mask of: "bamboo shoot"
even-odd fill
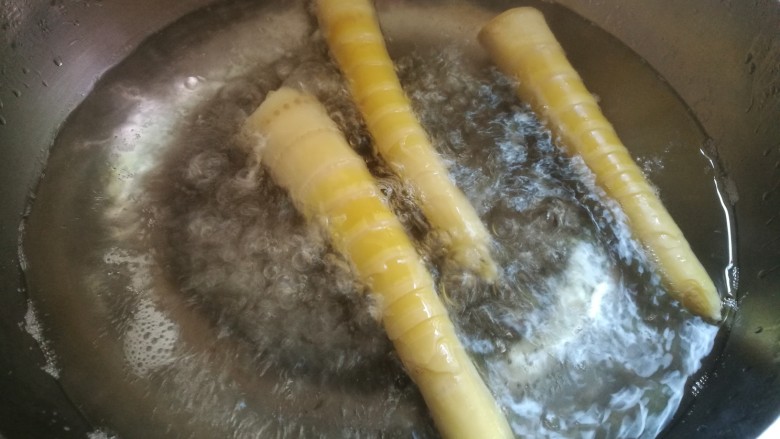
[[[455,261],[461,266],[478,273],[487,281],[493,281],[498,273],[489,251],[491,238],[470,202],[450,179],[446,168],[432,146],[427,134],[417,119],[396,75],[392,61],[387,51],[372,2],[368,0],[317,0],[317,8],[319,21],[333,56],[339,65],[350,87],[352,95],[366,122],[379,153],[389,166],[413,188],[424,214],[434,229],[440,232]]]
[[[446,438],[504,438],[513,437],[506,420],[458,339],[447,313],[434,288],[434,282],[398,220],[385,204],[362,159],[353,151],[321,105],[312,97],[289,88],[283,88],[271,93],[245,124],[247,132],[260,136],[254,150],[278,184],[288,190],[297,206],[310,218],[322,220],[334,247],[349,260],[357,276],[379,299],[384,327],[408,373],[419,388],[439,430]]]
[[[570,154],[579,154],[595,175],[597,184],[610,196],[617,200],[628,219],[630,228],[656,263],[671,295],[693,313],[717,321],[721,318],[720,299],[716,289],[708,274],[694,254],[679,228],[671,217],[599,108],[593,96],[588,92],[577,73],[566,59],[564,52],[539,11],[528,6],[506,11],[491,21],[479,32],[479,40],[501,70],[518,81],[517,92],[542,117]]]

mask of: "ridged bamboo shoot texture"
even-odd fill
[[[354,101],[361,112],[380,155],[401,178],[412,187],[423,213],[433,228],[440,233],[454,260],[461,266],[479,274],[487,281],[494,281],[498,271],[489,251],[491,238],[470,202],[450,179],[446,168],[432,145],[426,132],[416,117],[396,75],[392,61],[387,51],[372,2],[368,0],[317,0],[317,11],[320,24],[331,52],[347,81]]]
[[[618,137],[612,126],[603,115],[594,98],[585,87],[580,77],[568,61],[562,48],[549,28],[542,14],[534,8],[522,7],[504,12],[489,22],[479,33],[479,40],[501,70],[517,80],[517,92],[547,124],[549,128],[570,154],[579,154],[595,176],[597,184],[619,203],[628,220],[630,228],[655,262],[670,294],[693,313],[715,321],[721,319],[720,298],[710,277],[692,251],[682,233]]]
[[[289,88],[282,88],[270,94],[246,122],[245,129],[259,139],[255,148],[260,159],[276,182],[288,191],[298,207],[309,219],[322,221],[333,246],[349,260],[358,278],[378,297],[384,327],[408,373],[420,390],[438,429],[446,438],[510,438],[512,434],[507,422],[457,337],[446,310],[436,293],[433,280],[399,221],[384,203],[377,187],[364,162],[351,148],[322,105],[313,97]]]

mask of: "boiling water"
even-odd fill
[[[369,137],[304,4],[266,5],[235,1],[188,17],[153,37],[105,77],[71,117],[55,143],[27,225],[27,278],[52,350],[50,362],[70,396],[99,427],[126,437],[436,437],[419,393],[404,372],[376,318],[372,301],[319,229],[307,223],[237,137],[241,124],[268,92],[285,84],[316,94],[368,164],[389,203],[418,244],[461,336],[519,437],[653,437],[677,410],[689,377],[712,348],[717,328],[691,316],[669,299],[612,202],[605,198],[579,160],[563,156],[528,108],[514,97],[511,84],[491,67],[472,41],[478,27],[495,12],[468,5],[436,6],[437,30],[421,39],[431,7],[402,3],[379,6],[401,81],[457,184],[466,194],[495,238],[494,256],[501,267],[501,281],[491,286],[451,265],[405,187],[373,153]],[[595,28],[550,5],[541,6],[573,42],[585,37],[588,45],[569,54],[585,76],[606,60],[621,60],[627,80],[592,81],[617,126],[627,128],[624,139],[661,192],[712,273],[720,273],[730,260],[726,225],[712,180],[715,173],[699,150],[705,139],[677,99],[642,61]],[[689,191],[664,192],[683,178]],[[602,55],[590,64],[583,58],[589,47]],[[612,93],[624,93],[638,100],[624,103]]]

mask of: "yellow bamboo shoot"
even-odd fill
[[[458,339],[447,313],[434,288],[434,282],[399,221],[385,204],[364,162],[350,147],[322,105],[310,96],[289,88],[283,88],[270,94],[246,122],[245,129],[251,134],[260,135],[255,150],[275,181],[289,192],[297,206],[310,218],[322,221],[334,247],[349,260],[357,276],[378,298],[384,327],[408,373],[419,388],[439,430],[446,438],[511,438],[511,431],[502,413]]]
[[[719,295],[708,274],[694,254],[681,232],[599,108],[593,96],[588,92],[579,76],[567,60],[563,50],[538,10],[528,7],[521,7],[504,12],[489,22],[479,33],[479,40],[501,70],[518,81],[517,92],[542,117],[570,154],[579,154],[595,175],[597,184],[619,203],[627,218],[632,231],[654,260],[671,295],[693,313],[716,321],[721,319]]]
[[[446,168],[431,144],[427,134],[414,114],[410,103],[402,88],[387,50],[371,0],[317,0],[317,9],[320,24],[332,54],[348,82],[352,95],[366,122],[379,153],[392,169],[413,188],[422,211],[433,228],[441,233],[443,239],[453,258],[460,266],[480,274],[485,280],[494,281],[497,270],[490,254],[490,236],[470,202],[450,179]]]

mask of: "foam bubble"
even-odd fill
[[[152,280],[152,276],[150,272],[150,266],[152,259],[150,255],[144,254],[138,255],[119,248],[111,248],[104,254],[103,259],[107,265],[122,266],[128,270],[130,277],[130,281],[127,288],[132,292],[137,293],[143,293],[147,291]]]
[[[37,343],[44,356],[45,362],[41,369],[56,379],[60,377],[60,370],[57,365],[56,356],[54,352],[51,348],[48,340],[44,338],[42,328],[32,301],[28,300],[27,310],[24,319],[24,329]]]
[[[124,337],[124,351],[126,360],[132,371],[137,375],[142,377],[164,366],[171,364],[175,358],[174,352],[179,336],[179,327],[159,310],[155,306],[151,301],[145,299],[140,301]]]
[[[617,288],[611,276],[607,259],[603,252],[588,242],[580,242],[575,244],[566,268],[561,275],[550,279],[546,289],[554,294],[555,303],[547,313],[530,313],[522,317],[534,331],[517,343],[512,345],[504,362],[497,364],[497,370],[505,382],[515,387],[533,382],[555,370],[552,365],[564,363],[566,355],[571,355],[570,345],[578,341],[585,327],[595,320],[602,318],[601,307],[605,295]]]
[[[118,436],[114,434],[106,432],[106,431],[98,429],[94,431],[87,433],[87,438],[90,439],[118,439]]]

